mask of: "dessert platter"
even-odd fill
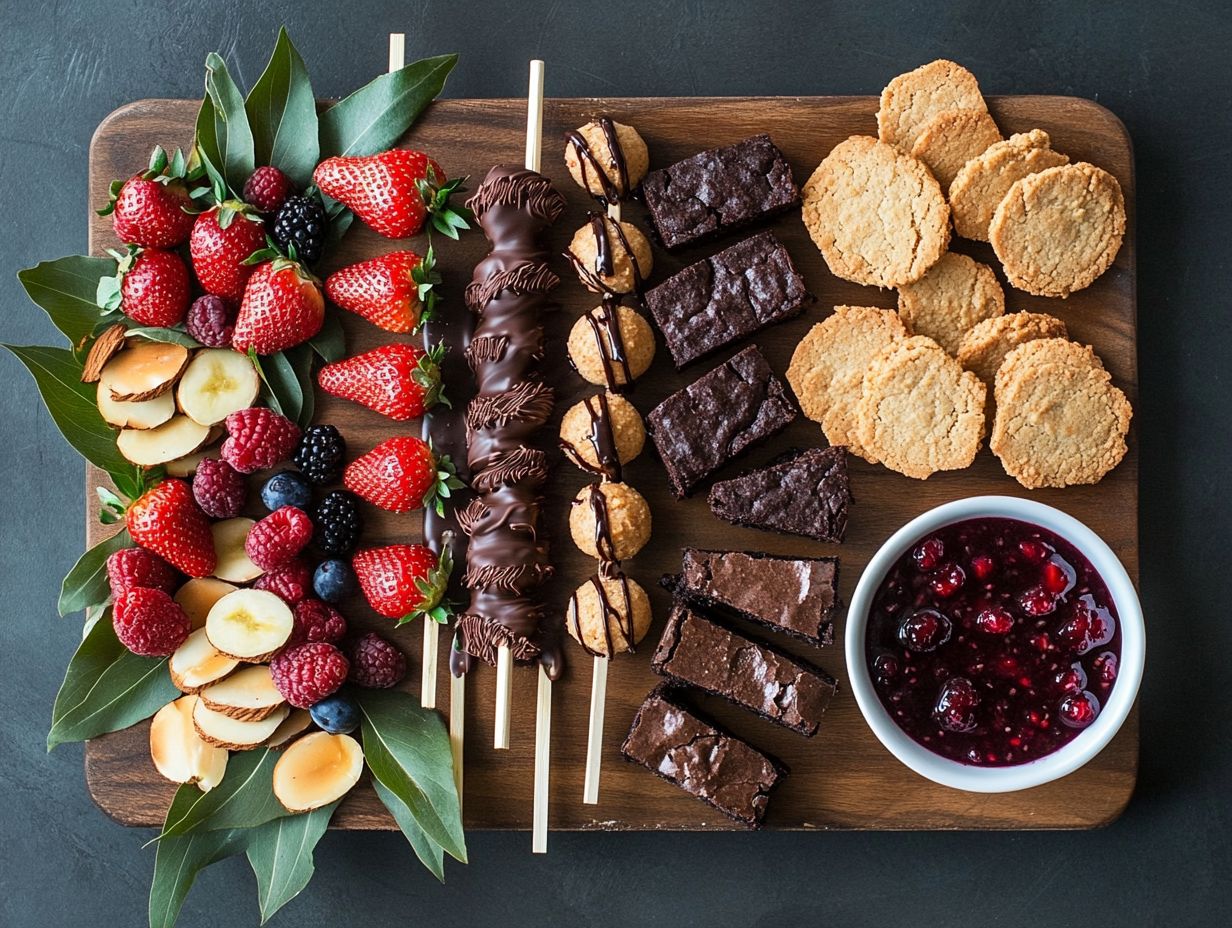
[[[24,285],[67,337],[69,349],[17,349],[67,438],[88,458],[88,552],[66,580],[62,612],[86,610],[87,633],[57,702],[49,744],[86,738],[86,777],[96,802],[126,825],[162,826],[154,892],[169,925],[197,868],[245,849],[259,877],[270,830],[294,830],[310,851],[326,827],[399,829],[438,877],[446,855],[465,860],[464,827],[530,829],[538,853],[554,829],[1076,828],[1115,819],[1134,789],[1144,628],[1137,598],[1136,368],[1132,153],[1123,126],[1094,102],[1054,97],[983,97],[971,72],[944,60],[893,76],[879,98],[545,99],[543,63],[533,63],[527,99],[432,101],[455,62],[450,56],[405,65],[395,39],[388,74],[318,116],[304,66],[285,33],[246,102],[216,55],[207,60],[206,101],[143,100],[115,112],[91,145],[91,200],[115,202],[91,222],[91,254],[22,271]],[[170,220],[145,223],[137,199],[174,197]],[[187,885],[158,871],[184,859]]]

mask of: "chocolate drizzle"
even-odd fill
[[[589,181],[592,170],[602,190],[601,201],[609,204],[619,202],[631,192],[630,187],[627,160],[619,139],[615,124],[609,117],[601,116],[596,121],[604,135],[609,157],[609,167],[615,170],[619,183],[614,182],[585,138],[579,130],[570,130],[564,134],[567,144],[573,147],[579,159],[583,188],[592,193]]]
[[[636,639],[633,621],[633,610],[628,579],[617,562],[600,562],[598,573],[587,581],[595,590],[600,606],[604,644],[604,651],[595,650],[587,642],[580,623],[580,607],[577,591],[572,596],[567,609],[568,625],[571,633],[587,653],[594,657],[612,657],[616,652],[612,629],[614,624],[621,638],[621,651],[635,652]],[[622,602],[622,608],[615,607],[608,596],[605,581],[618,581]]]
[[[611,235],[615,236],[629,263],[633,278],[633,291],[640,294],[644,288],[644,275],[636,255],[620,222],[598,213],[591,213],[587,219],[594,239],[595,257],[591,265],[583,261],[570,249],[563,254],[571,263],[584,284],[595,292],[619,296],[618,292],[611,287],[604,278],[612,278],[615,272],[616,254],[612,246]]]
[[[465,300],[477,319],[467,355],[476,383],[476,396],[466,408],[467,460],[478,496],[459,515],[459,526],[469,537],[464,582],[471,592],[469,606],[459,620],[453,666],[465,663],[465,654],[493,664],[500,646],[508,646],[516,661],[539,660],[553,679],[564,667],[557,640],[540,628],[546,614],[535,593],[553,574],[546,541],[539,531],[541,490],[548,471],[545,453],[530,444],[552,411],[554,392],[538,375],[544,347],[543,317],[547,293],[560,282],[536,240],[542,231],[559,217],[565,203],[544,176],[515,166],[494,166],[468,203],[493,248],[475,269]]]
[[[598,474],[605,480],[622,483],[622,466],[617,448],[609,403],[606,394],[601,392],[587,398],[582,402],[590,420],[590,431],[588,439],[595,453],[597,465],[592,465],[572,443],[562,441],[562,448],[571,461],[584,470]]]

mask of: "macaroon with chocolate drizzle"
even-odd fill
[[[649,156],[645,142],[633,127],[615,122],[607,116],[601,116],[583,126],[565,133],[566,147],[564,160],[571,175],[578,185],[605,204],[615,204],[632,197],[649,169]]]
[[[574,235],[564,256],[570,261],[583,284],[592,292],[616,296],[642,292],[646,279],[653,268],[653,256],[649,241],[644,234],[631,223],[620,221],[599,213],[592,213],[585,224]]]

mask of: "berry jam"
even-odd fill
[[[1108,588],[1088,560],[1068,542],[1042,527],[1013,519],[979,518],[951,524],[921,539],[894,564],[876,592],[866,635],[866,655],[879,699],[897,723],[912,739],[942,756],[968,765],[1010,766],[1035,760],[1064,746],[1097,718],[1115,683],[1120,655],[1119,621]]]

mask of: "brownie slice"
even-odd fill
[[[721,697],[765,719],[808,737],[815,735],[836,688],[836,681],[823,671],[774,648],[724,627],[699,614],[683,602],[677,601],[671,609],[663,635],[651,661],[652,670],[674,683],[691,686]]]
[[[715,484],[709,494],[709,505],[715,515],[734,524],[810,537],[819,541],[839,543],[843,540],[847,528],[849,504],[852,500],[847,469],[847,450],[844,445],[793,453],[773,464]]]
[[[799,314],[812,299],[785,246],[768,230],[738,243],[705,260],[692,264],[646,293],[643,297],[666,341],[678,369],[729,344],[749,336],[767,326]]]
[[[775,556],[759,552],[719,551],[684,548],[681,573],[664,577],[663,585],[681,597],[720,614],[726,613],[788,634],[817,646],[830,645],[834,639],[834,619],[839,603],[837,588],[839,559],[831,557],[805,558]]]
[[[757,750],[674,700],[664,686],[650,693],[638,711],[620,751],[624,757],[643,766],[749,828],[761,827],[771,791],[788,772],[781,762]]]
[[[752,445],[771,436],[787,426],[797,414],[781,379],[773,373],[765,359],[755,346],[750,346],[684,388],[664,399],[647,417],[648,428],[668,475],[672,490],[680,498],[687,496],[700,481]]]

